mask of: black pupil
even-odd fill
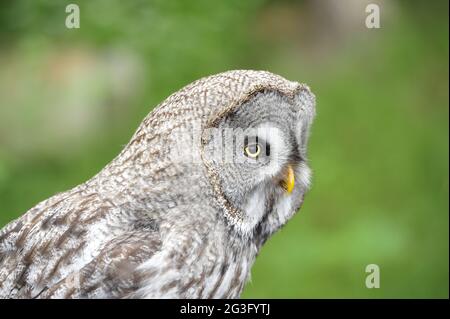
[[[256,154],[258,151],[258,146],[259,148],[258,144],[252,144],[248,146],[248,151],[252,154]]]

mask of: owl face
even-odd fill
[[[209,129],[204,132],[204,142],[203,157],[215,190],[225,209],[227,219],[243,234],[251,235],[259,231],[263,236],[268,236],[282,226],[299,208],[310,183],[310,170],[306,162],[306,147],[309,129],[315,111],[310,108],[311,92],[302,89],[293,96],[287,96],[279,92],[264,90],[253,94],[242,104],[221,115]]]

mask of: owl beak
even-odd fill
[[[291,165],[288,165],[286,169],[285,170],[283,178],[280,183],[280,186],[289,194],[291,194],[294,188],[295,184],[295,178],[294,171]]]

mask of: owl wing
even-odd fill
[[[123,227],[113,228],[105,221],[112,215],[118,213],[113,206],[89,194],[72,192],[68,195],[64,194],[57,195],[39,204],[24,215],[0,230],[0,298],[88,298],[92,297],[107,298],[118,298],[130,296],[140,283],[140,276],[136,269],[138,265],[158,251],[160,246],[159,233],[152,220],[136,223],[129,225],[125,222]]]
[[[159,250],[161,242],[156,232],[150,233],[143,231],[134,231],[115,238],[107,243],[95,259],[78,271],[74,272],[51,287],[45,287],[45,290],[38,296],[42,298],[125,298],[132,297],[141,286],[143,282],[143,273],[139,271],[138,266],[150,258]]]

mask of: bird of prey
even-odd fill
[[[300,207],[310,182],[310,170],[307,164],[306,150],[310,127],[315,115],[315,97],[307,86],[265,71],[234,70],[203,78],[186,86],[163,101],[145,118],[121,153],[96,175],[82,184],[43,201],[0,230],[0,298],[238,298],[249,276],[252,264],[265,241],[291,218]]]

